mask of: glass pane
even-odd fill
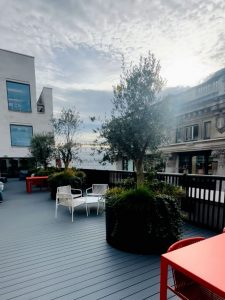
[[[186,127],[186,140],[190,140],[190,127]]]
[[[33,134],[33,131],[32,126],[24,126],[14,125],[10,125],[11,139],[11,145],[13,146],[17,146],[26,147],[30,146],[31,139]]]
[[[204,125],[204,138],[206,139],[210,138],[211,134],[211,122],[209,121],[210,122],[205,122]]]
[[[8,108],[10,110],[14,111],[27,112],[31,112],[31,106],[30,91],[30,87],[28,84],[24,84],[13,82],[8,81],[6,82],[7,88]]]
[[[193,139],[198,139],[198,125],[195,125],[193,131]]]

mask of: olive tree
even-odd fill
[[[156,150],[158,146],[162,143],[166,136],[166,128],[167,124],[165,118],[168,112],[168,108],[166,103],[157,97],[163,86],[164,82],[160,74],[160,63],[150,51],[146,57],[140,57],[139,61],[137,65],[132,64],[126,69],[123,61],[122,68],[122,73],[119,84],[113,88],[113,97],[112,101],[113,107],[110,118],[106,119],[98,130],[99,134],[98,141],[100,145],[100,149],[104,154],[103,162],[107,160],[112,162],[124,157],[134,161],[137,177],[137,187],[144,183],[143,161],[147,150],[151,152]]]
[[[48,166],[48,165],[53,158],[54,156],[54,137],[52,133],[40,133],[36,134],[32,137],[30,146],[29,150],[36,163],[43,167],[45,170]]]
[[[74,108],[63,108],[60,113],[58,117],[52,118],[52,124],[54,129],[55,135],[57,141],[56,148],[57,155],[63,162],[66,170],[68,168],[71,161],[77,159],[78,159],[78,152],[79,144],[75,140],[75,136],[81,123],[79,112]]]

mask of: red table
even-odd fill
[[[161,258],[160,289],[160,300],[167,300],[167,287],[168,267],[169,265],[173,268],[183,273],[197,282],[225,299],[225,233],[216,236],[188,246],[173,251],[162,255]]]
[[[33,192],[32,191],[32,185],[43,185],[44,182],[47,182],[48,176],[34,176],[32,177],[26,177],[26,191],[29,193]]]

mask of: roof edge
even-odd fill
[[[0,51],[8,52],[11,53],[24,56],[29,57],[34,59],[34,56],[29,55],[21,53],[16,52],[14,51],[3,49],[0,48]]]

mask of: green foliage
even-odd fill
[[[136,188],[136,180],[133,178],[127,178],[125,179],[124,179],[118,183],[115,185],[124,189],[129,189]]]
[[[83,181],[86,177],[86,174],[82,171],[80,170],[76,170],[75,173],[76,177],[81,178]]]
[[[144,180],[143,169],[143,162],[147,150],[154,151],[165,140],[167,123],[164,118],[168,117],[169,110],[166,103],[158,100],[157,96],[163,86],[164,82],[160,75],[160,65],[153,54],[149,53],[145,58],[141,57],[138,65],[132,65],[126,71],[124,64],[120,82],[114,89],[113,108],[110,119],[106,120],[99,130],[101,145],[100,151],[104,153],[104,160],[114,161],[119,159],[124,156],[134,161],[137,174],[137,185],[142,185]]]
[[[75,142],[75,135],[81,123],[79,112],[75,109],[76,108],[72,109],[71,108],[67,109],[63,108],[58,118],[54,118],[52,119],[52,123],[55,133],[56,137],[58,140],[56,147],[57,153],[56,152],[57,157],[61,159],[63,162],[66,169],[67,169],[71,161],[74,160],[78,159],[78,154],[79,144]]]
[[[110,224],[106,224],[107,234],[107,241],[114,246],[120,249],[133,252],[142,253],[160,253],[165,252],[170,245],[179,239],[181,233],[182,223],[181,214],[178,201],[174,197],[163,194],[157,194],[146,187],[142,187],[134,190],[124,190],[118,189],[112,192],[107,192],[106,209],[106,223],[109,221]]]
[[[51,198],[54,199],[55,199],[57,188],[58,186],[71,185],[72,188],[80,188],[81,190],[85,177],[85,176],[82,177],[81,172],[79,171],[77,172],[71,169],[67,169],[61,172],[55,173],[49,176],[48,180],[51,192]],[[83,175],[85,175],[84,173],[83,173],[82,171]]]
[[[110,189],[106,192],[105,198],[108,206],[112,206],[115,205],[116,202],[120,200],[120,197],[121,195],[124,190],[123,188],[119,187],[115,187]]]
[[[170,195],[162,194],[158,194],[155,198],[155,213],[153,216],[154,220],[153,223],[158,226],[152,227],[152,233],[156,238],[160,247],[166,251],[169,246],[176,241],[177,241],[181,234],[182,222],[182,215],[180,209],[179,201],[175,200],[175,198]],[[166,249],[165,247],[166,244]]]
[[[145,171],[150,172],[163,172],[161,171],[165,170],[165,158],[162,152],[158,151],[152,152],[152,153],[145,156],[144,159],[144,167]]]
[[[40,168],[33,172],[33,174],[34,172],[36,176],[48,176],[54,173],[59,172],[60,172],[60,170],[54,167],[49,167],[46,169]]]
[[[165,182],[164,181],[160,181],[156,179],[152,180],[148,181],[150,182],[146,182],[146,186],[157,194],[166,194],[174,197],[179,200],[183,197],[185,196],[185,192],[181,187],[172,185]]]
[[[42,133],[40,134],[35,134],[32,138],[31,142],[30,149],[29,149],[32,156],[35,160],[37,165],[43,166],[45,170],[53,157],[54,155],[54,136],[50,133]]]

